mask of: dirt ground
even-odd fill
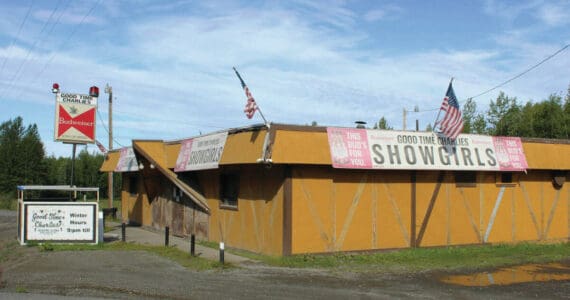
[[[143,251],[88,251],[66,252],[41,252],[35,247],[21,247],[16,244],[16,223],[15,212],[0,211],[0,257],[7,258],[0,265],[0,299],[46,298],[51,295],[69,296],[73,298],[158,299],[344,299],[352,298],[369,299],[503,299],[570,298],[570,280],[522,283],[503,286],[472,287],[443,283],[440,279],[448,274],[429,272],[418,274],[352,273],[333,271],[278,268],[251,263],[229,270],[200,272],[188,270],[171,261]]]

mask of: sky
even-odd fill
[[[570,44],[570,1],[447,1],[325,1],[301,0],[279,1],[184,1],[127,0],[121,1],[89,0],[0,0],[0,123],[22,116],[24,124],[37,124],[47,155],[70,157],[72,146],[54,141],[55,98],[51,91],[52,84],[57,82],[64,93],[88,94],[90,86],[99,86],[96,138],[108,147],[109,95],[104,92],[106,84],[113,88],[113,148],[130,146],[133,139],[177,140],[227,129],[264,123],[259,113],[249,120],[244,113],[246,96],[232,68],[236,66],[268,122],[307,125],[314,121],[323,126],[353,127],[356,120],[366,121],[370,128],[383,116],[394,129],[403,129],[403,110],[407,110],[407,129],[411,130],[417,119],[421,129],[434,122],[451,78],[461,106],[467,98],[478,95],[518,75]],[[484,112],[501,91],[523,103],[543,101],[553,94],[565,97],[570,83],[570,48],[564,50],[513,81],[474,99],[480,112]],[[85,146],[91,153],[98,150],[92,144]]]

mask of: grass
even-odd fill
[[[46,244],[40,245],[40,250],[45,251],[80,251],[99,250],[122,251],[146,251],[171,260],[189,269],[200,271],[213,270],[219,270],[233,267],[232,265],[227,263],[223,265],[216,261],[212,261],[207,259],[193,256],[173,246],[168,247],[144,245],[133,243],[115,242],[113,243],[100,243],[96,245],[76,244],[49,244],[46,248]]]
[[[543,263],[570,259],[570,243],[542,244],[521,243],[509,245],[464,246],[458,247],[405,249],[396,251],[369,253],[339,253],[323,255],[296,255],[285,257],[275,257],[256,254],[243,251],[229,250],[230,252],[263,262],[272,266],[282,267],[305,268],[338,269],[359,272],[390,272],[397,273],[420,272],[435,270],[451,271],[456,270],[473,270],[493,268],[530,263]]]
[[[16,196],[9,193],[0,193],[0,209],[7,210],[17,210],[17,205],[18,201]]]

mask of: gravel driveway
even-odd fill
[[[460,298],[464,299],[565,298],[570,297],[570,281],[519,284],[507,286],[475,287],[466,287],[442,283],[437,279],[443,274],[429,273],[418,274],[350,273],[345,272],[268,267],[257,263],[245,264],[238,268],[220,271],[192,271],[162,257],[142,251],[105,251],[41,252],[35,247],[21,247],[15,243],[16,233],[16,221],[14,212],[0,211],[0,255],[2,259],[0,299],[26,299],[35,297],[39,300],[50,295],[69,296],[75,299],[89,299],[93,297],[124,299],[332,299],[358,298],[363,299],[441,299]]]

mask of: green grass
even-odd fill
[[[109,208],[108,199],[106,198],[100,198],[99,201],[99,208],[101,209],[105,208]],[[113,207],[121,209],[121,200],[116,198],[114,198],[113,201]]]
[[[16,196],[11,194],[12,193],[0,193],[0,209],[7,210],[17,210],[17,205],[18,201]]]
[[[371,253],[340,253],[321,255],[296,255],[285,257],[276,257],[261,255],[243,251],[229,250],[230,252],[263,262],[269,265],[281,267],[337,269],[359,272],[391,272],[396,273],[419,272],[434,270],[443,270],[447,271],[460,270],[474,270],[532,263],[543,263],[570,259],[570,243],[542,244],[521,243],[512,245],[474,246],[449,247],[441,248],[421,248]]]
[[[168,247],[160,246],[141,245],[135,243],[116,242],[112,243],[100,243],[96,245],[76,244],[65,244],[60,245],[56,244],[51,244],[47,247],[45,247],[46,244],[40,246],[40,250],[45,251],[78,251],[99,250],[122,251],[146,251],[171,260],[189,269],[200,271],[213,270],[218,270],[235,267],[232,265],[227,263],[223,265],[216,261],[214,261],[203,258],[192,256],[188,253],[184,252],[173,246]]]

